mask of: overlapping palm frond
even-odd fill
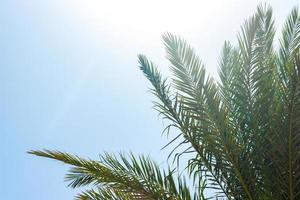
[[[168,89],[168,93],[176,94],[176,105],[180,105],[181,118],[186,122],[183,127],[179,121],[169,117],[173,111],[160,109],[161,113],[177,127],[196,154],[196,158],[190,160],[189,165],[190,172],[193,176],[204,177],[217,189],[229,199],[296,199],[299,194],[298,161],[299,143],[299,108],[295,109],[299,102],[299,69],[298,65],[299,47],[299,17],[297,9],[294,9],[288,19],[284,29],[279,53],[274,49],[273,42],[275,33],[274,22],[271,8],[265,5],[259,5],[256,13],[245,22],[238,37],[238,46],[232,46],[229,42],[225,43],[222,53],[219,73],[221,82],[218,84],[210,77],[206,73],[203,65],[191,46],[181,38],[168,33],[163,36],[166,48],[167,58],[170,62],[173,75],[172,82]],[[146,74],[151,83],[155,83],[153,75]],[[165,104],[162,100],[159,104],[159,108],[164,108]],[[172,106],[172,98],[168,102]],[[142,69],[148,68],[145,64]]]

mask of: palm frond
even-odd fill
[[[88,160],[58,151],[52,151],[46,150],[42,151],[30,151],[29,153],[39,156],[54,159],[73,166],[72,167],[66,176],[66,180],[70,182],[69,186],[74,187],[79,187],[87,185],[94,185],[94,189],[86,191],[76,197],[79,199],[87,199],[96,200],[100,199],[123,200],[132,199],[151,200],[155,200],[159,199],[164,200],[170,199],[177,200],[193,200],[193,194],[188,187],[183,177],[174,180],[173,170],[163,171],[157,165],[147,157],[141,156],[137,158],[131,154],[128,158],[121,153],[118,157],[106,153],[100,157],[100,161]],[[195,190],[195,200],[198,200],[201,195],[197,193],[202,190]]]

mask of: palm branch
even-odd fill
[[[159,168],[159,166],[147,157],[143,156],[136,157],[132,154],[126,157],[123,153],[118,156],[107,154],[101,155],[99,161],[80,158],[80,157],[57,151],[43,150],[45,151],[31,151],[28,153],[57,160],[72,166],[65,178],[71,188],[82,187],[88,185],[92,185],[92,189],[89,189],[76,196],[76,199],[81,200],[131,200],[135,199],[148,200],[154,200],[158,199],[165,200],[200,200],[202,197],[202,190],[199,184],[198,189],[191,191],[188,187],[184,177],[180,176],[177,178],[174,177],[175,171],[170,169],[166,171]]]

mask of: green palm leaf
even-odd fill
[[[78,199],[100,200],[98,199],[125,200],[129,199],[154,200],[158,199],[165,200],[169,199],[176,200],[199,200],[201,197],[201,190],[190,191],[183,177],[174,180],[174,172],[169,170],[168,172],[159,169],[158,165],[156,164],[148,158],[143,156],[136,158],[131,154],[128,158],[121,154],[117,157],[113,155],[107,154],[100,156],[100,161],[88,160],[62,152],[45,150],[43,151],[30,151],[29,153],[39,156],[54,159],[63,162],[72,166],[66,176],[66,179],[71,187],[81,187],[87,185],[94,185],[94,189],[86,191],[76,197]]]

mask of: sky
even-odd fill
[[[161,134],[165,124],[152,107],[153,96],[149,92],[150,86],[138,68],[137,54],[142,53],[158,64],[160,69],[165,75],[169,75],[168,68],[169,64],[165,59],[164,49],[161,36],[166,31],[182,36],[193,46],[210,73],[216,77],[219,53],[225,40],[235,42],[236,35],[245,19],[253,13],[260,1],[222,0],[188,0],[184,1],[168,0],[128,0],[124,1],[110,0],[0,0],[0,172],[0,187],[1,199],[16,200],[56,200],[71,199],[78,191],[66,187],[67,183],[63,179],[68,167],[60,163],[26,154],[26,151],[46,148],[69,152],[85,157],[97,159],[98,155],[106,151],[111,153],[130,152],[149,155],[163,165],[170,149],[160,150],[169,138]],[[273,7],[277,30],[280,30],[287,15],[293,7],[299,4],[298,0],[265,1]]]

